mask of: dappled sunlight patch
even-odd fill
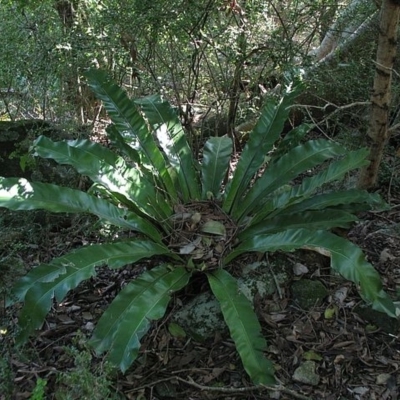
[[[13,184],[5,184],[5,178],[0,177],[0,198],[10,198],[8,199],[15,198],[22,198],[27,199],[33,194],[34,190],[30,182],[23,178],[15,178]],[[9,180],[6,182],[10,182]]]

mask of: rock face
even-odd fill
[[[25,170],[25,171],[21,168],[20,157],[28,153],[32,140],[36,137],[42,134],[47,135],[55,131],[48,122],[41,120],[20,120],[18,121],[0,121],[0,176],[7,177],[21,177],[30,178],[31,171]]]
[[[211,292],[207,292],[199,295],[176,312],[172,320],[183,328],[187,334],[191,336],[196,340],[203,341],[213,337],[216,332],[225,332],[227,328],[218,302]],[[238,286],[244,295],[248,298],[250,302],[254,301],[255,295],[262,303],[262,299],[274,293],[276,289],[276,280],[279,284],[283,282],[288,278],[284,272],[273,275],[268,268],[256,268],[261,265],[258,263],[244,267],[242,277],[238,279]]]
[[[0,121],[0,176],[5,177],[20,177],[35,181],[40,181],[57,184],[64,186],[74,187],[78,181],[79,175],[73,167],[58,164],[52,160],[33,156],[29,154],[29,149],[35,139],[41,135],[47,136],[55,141],[67,139],[71,139],[71,137],[47,121],[41,120],[19,120],[17,121]]]
[[[293,283],[291,287],[292,291],[293,301],[304,310],[308,310],[315,306],[319,306],[324,298],[328,295],[328,292],[324,286],[320,281],[316,281],[307,279],[301,279]]]
[[[359,305],[353,310],[360,316],[374,326],[378,327],[385,332],[390,333],[395,335],[399,331],[400,327],[400,320],[390,317],[386,314],[372,309],[371,307],[364,305]]]
[[[228,133],[227,115],[218,115],[212,114],[214,115],[209,116],[200,122],[198,125],[200,128],[202,137],[206,138],[214,136],[222,136]]]
[[[314,361],[306,361],[302,364],[295,370],[292,378],[296,381],[306,384],[312,385],[314,386],[318,385],[319,381],[320,381],[320,377],[315,371],[316,365]]]
[[[224,331],[226,327],[220,307],[218,302],[212,294],[208,292],[201,294],[188,303],[174,315],[173,320],[175,322],[184,329],[186,333],[198,341],[204,341],[214,335],[215,333]]]

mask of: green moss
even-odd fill
[[[302,279],[293,283],[291,288],[292,292],[293,300],[297,305],[306,310],[308,310],[315,306],[321,305],[323,299],[328,295],[328,292],[324,286],[320,281],[316,281],[307,279]]]

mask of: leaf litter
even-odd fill
[[[269,345],[266,356],[274,362],[281,387],[275,390],[255,389],[244,372],[233,343],[228,336],[218,333],[209,341],[200,344],[184,334],[176,327],[171,331],[170,318],[177,309],[206,287],[205,281],[196,281],[176,297],[165,320],[154,323],[150,333],[143,342],[139,358],[125,375],[115,374],[112,380],[112,390],[124,399],[227,399],[233,400],[256,399],[283,399],[301,398],[334,400],[339,399],[398,399],[400,380],[400,358],[399,325],[394,324],[390,330],[370,318],[372,313],[368,312],[361,315],[358,309],[363,306],[354,287],[331,273],[322,256],[310,258],[309,252],[300,251],[287,255],[293,262],[307,266],[293,269],[303,277],[316,277],[323,282],[330,294],[320,306],[307,311],[298,308],[291,300],[290,284],[281,286],[279,291],[263,302],[255,302],[255,307],[263,328],[263,333]],[[0,336],[1,354],[10,367],[14,390],[10,398],[0,393],[1,400],[30,398],[38,377],[47,380],[46,399],[54,399],[59,374],[74,369],[74,360],[65,348],[74,344],[78,331],[89,337],[101,313],[121,289],[144,270],[152,267],[152,260],[118,270],[98,269],[98,274],[69,294],[62,304],[55,304],[44,325],[25,349],[15,352],[12,336],[18,306],[8,309],[1,308],[2,332]],[[381,274],[386,288],[395,297],[400,284],[400,201],[390,212],[366,214],[361,222],[348,232],[347,236],[361,247]],[[172,222],[185,228],[170,240],[181,250],[190,244],[195,246],[190,252],[200,249],[202,258],[210,252],[210,258],[218,267],[218,257],[223,251],[235,227],[216,210],[205,210],[200,203],[185,208]],[[27,244],[17,255],[28,268],[47,260],[83,243],[99,241],[97,234],[88,235],[82,220],[57,227],[59,220],[55,219],[37,233],[34,238],[18,234],[18,240]],[[307,385],[293,379],[294,371],[307,360],[313,360],[320,380],[317,386]],[[201,228],[206,221],[215,221],[225,227],[226,235],[218,224],[211,227],[216,233],[203,232]],[[253,255],[239,259],[234,270],[256,261]],[[11,242],[4,240],[0,249],[3,260],[12,249]],[[103,365],[105,359],[93,357],[93,367]],[[199,232],[211,236],[209,241],[199,238]]]

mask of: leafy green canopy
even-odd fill
[[[33,269],[15,285],[13,292],[15,300],[24,302],[19,318],[21,332],[18,339],[22,344],[35,329],[40,328],[54,300],[61,302],[69,291],[96,274],[96,267],[105,265],[115,269],[154,256],[163,260],[123,288],[103,314],[94,331],[91,343],[98,353],[107,352],[111,361],[125,372],[139,354],[141,339],[149,329],[152,321],[163,317],[173,294],[188,284],[193,274],[205,273],[212,291],[217,299],[246,371],[256,384],[275,383],[273,365],[262,355],[267,346],[251,304],[238,288],[236,280],[228,271],[231,261],[244,253],[259,252],[291,251],[301,248],[323,250],[330,255],[332,268],[357,285],[363,299],[375,309],[395,317],[394,304],[383,290],[379,275],[354,244],[331,233],[330,228],[347,227],[357,219],[355,212],[385,206],[380,196],[356,190],[336,191],[324,190],[327,184],[340,180],[350,171],[367,163],[365,150],[348,152],[341,146],[328,140],[312,140],[296,146],[289,140],[279,140],[291,104],[300,91],[300,86],[290,87],[280,100],[268,99],[235,168],[229,170],[233,144],[229,137],[212,137],[205,143],[201,165],[194,159],[175,109],[157,95],[133,101],[101,71],[94,70],[87,72],[87,79],[96,96],[102,101],[113,123],[107,131],[118,153],[86,140],[55,142],[43,136],[34,141],[33,148],[36,155],[70,165],[94,182],[89,193],[58,186],[15,178],[0,178],[0,206],[15,210],[44,209],[55,212],[90,213],[122,229],[137,232],[136,238],[102,244],[88,245]],[[314,170],[314,174],[295,184],[294,179]],[[303,127],[287,135],[306,134],[307,129]]]

